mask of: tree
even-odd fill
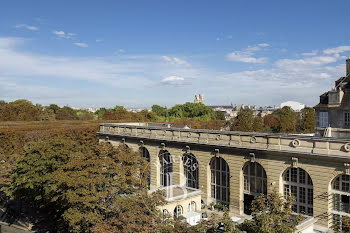
[[[242,231],[246,231],[248,233],[291,233],[295,232],[297,226],[301,221],[303,217],[300,215],[296,216],[292,214],[291,205],[292,207],[293,198],[289,196],[285,200],[278,192],[274,191],[267,196],[261,195],[255,199],[252,203],[252,211],[253,220],[247,220],[241,225],[239,227]]]
[[[231,128],[231,130],[237,131],[250,132],[254,130],[253,128],[254,118],[254,114],[253,110],[249,109],[244,109],[240,111],[235,119]]]
[[[58,109],[56,113],[56,119],[59,120],[77,120],[78,118],[77,114],[75,110],[67,106],[64,107],[59,109]]]
[[[54,113],[55,115],[57,112],[60,108],[58,105],[54,104],[50,104],[47,108],[52,110]]]
[[[276,116],[278,120],[279,125],[278,126],[278,132],[289,133],[295,133],[296,131],[296,115],[294,111],[291,107],[287,106],[282,107],[284,108],[279,109],[274,113]]]
[[[76,143],[70,140],[56,138],[34,143],[25,150],[24,155],[18,162],[12,173],[10,186],[5,191],[10,197],[26,201],[33,204],[38,207],[48,206],[55,193],[55,191],[50,188],[54,183],[53,173],[69,160],[70,154],[81,150],[81,147]]]
[[[267,131],[270,131],[275,133],[279,131],[279,122],[277,116],[274,114],[269,114],[265,116],[264,117],[264,125]]]
[[[225,116],[224,112],[218,111],[216,113],[216,119],[219,120],[226,120],[225,117]]]
[[[253,124],[253,128],[254,132],[263,132],[264,130],[264,122],[262,117],[256,116],[254,119]]]
[[[309,107],[306,107],[302,109],[300,114],[300,118],[298,121],[298,130],[299,132],[310,133],[314,132],[315,128],[315,113],[314,109]]]
[[[168,111],[166,107],[162,107],[158,105],[153,105],[151,109],[152,109],[152,113],[153,112],[157,115],[163,117],[167,117],[168,115]]]

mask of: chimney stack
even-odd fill
[[[346,61],[346,75],[347,77],[350,73],[350,57],[348,57]]]

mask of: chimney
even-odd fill
[[[346,61],[346,75],[347,77],[350,73],[350,57],[348,57],[348,59]]]

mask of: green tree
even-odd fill
[[[224,112],[218,111],[216,113],[216,119],[219,120],[225,120],[225,116]]]
[[[231,130],[237,131],[250,132],[254,131],[253,125],[254,123],[254,114],[253,110],[249,109],[244,109],[240,111],[235,119],[231,128]]]
[[[162,107],[158,105],[152,105],[152,112],[153,112],[157,115],[163,117],[168,117],[168,111],[166,107]]]
[[[313,133],[315,130],[315,113],[314,109],[309,107],[306,107],[302,109],[300,113],[300,117],[298,120],[298,130],[299,132],[308,133]]]
[[[296,131],[296,115],[294,111],[291,107],[287,106],[285,106],[282,108],[277,110],[274,114],[275,115],[276,115],[279,125],[278,126],[278,132],[289,133],[295,133]]]

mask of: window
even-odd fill
[[[319,112],[319,127],[328,127],[328,112]]]
[[[243,167],[244,183],[244,193],[247,194],[257,195],[262,193],[262,194],[266,195],[267,193],[267,178],[266,173],[264,169],[259,163],[253,162],[249,162]]]
[[[350,112],[345,112],[344,115],[344,125],[346,126],[350,126]]]
[[[147,160],[149,163],[150,161],[150,155],[148,150],[146,150],[148,149],[142,146],[140,149],[141,153],[141,156]],[[150,187],[150,174],[147,178],[147,182],[149,189]]]
[[[160,175],[161,185],[164,186],[168,186],[172,185],[172,180],[173,166],[173,162],[172,157],[168,151],[166,150],[161,150],[159,154],[160,166]]]
[[[222,158],[213,158],[210,164],[211,172],[211,197],[215,199],[216,201],[228,206],[229,206],[230,186],[230,174],[228,165],[226,161]]]
[[[193,188],[198,189],[198,162],[196,158],[193,154],[189,153],[184,155],[183,158],[184,174],[186,178],[186,186],[189,187]]]
[[[193,201],[192,200],[189,204],[188,208],[188,212],[195,212],[196,210],[196,203]]]
[[[182,206],[181,205],[177,205],[174,210],[174,217],[177,218],[181,216],[182,216],[183,212]]]
[[[300,168],[288,168],[283,175],[283,179],[284,197],[291,195],[295,198],[292,208],[294,212],[308,215],[313,216],[313,186],[311,178],[308,173],[304,170]]]
[[[332,197],[333,209],[332,207],[333,223],[334,227],[341,229],[342,229],[342,223],[343,217],[348,216],[350,216],[350,176],[348,175],[338,175],[332,182]]]

